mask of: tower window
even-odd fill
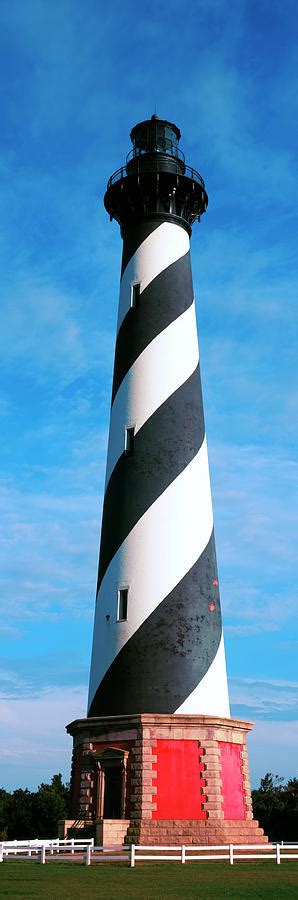
[[[138,307],[140,303],[140,292],[141,284],[139,283],[135,283],[137,284],[132,284],[131,289],[131,307],[134,308]]]
[[[117,621],[127,621],[128,594],[128,588],[122,588],[118,590],[117,618]]]
[[[134,449],[135,428],[133,427],[127,427],[125,430],[125,451],[126,455],[132,454]]]

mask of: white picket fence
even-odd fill
[[[168,861],[184,863],[198,861],[221,861],[225,860],[231,865],[240,860],[274,860],[278,865],[284,860],[289,859],[294,860],[298,859],[298,843],[282,843],[263,845],[229,845],[171,846],[132,845],[126,846],[94,846],[94,841],[90,839],[83,840],[75,839],[56,840],[12,841],[7,841],[0,843],[0,862],[12,859],[30,859],[43,864],[61,859],[80,862],[88,866],[94,863],[113,861],[126,862],[130,867],[134,867],[137,862],[150,861]]]
[[[94,848],[94,838],[84,839],[62,839],[56,838],[54,839],[42,839],[16,840],[4,841],[0,842],[0,863],[4,858],[13,857],[20,857],[20,855],[26,858],[40,856],[43,850],[52,856],[62,852],[69,851],[71,855],[74,855],[78,849],[85,851],[88,846]]]
[[[271,844],[265,845],[220,845],[212,846],[208,845],[192,846],[181,845],[181,847],[165,846],[156,847],[148,846],[132,845],[130,849],[130,865],[133,867],[137,861],[150,860],[159,860],[176,861],[184,864],[190,861],[210,861],[227,860],[231,866],[238,860],[243,860],[250,861],[256,859],[266,860],[271,859],[275,860],[277,864],[280,864],[282,859],[298,859],[298,843],[289,847],[285,844],[281,845],[279,843],[275,845]],[[290,852],[286,852],[289,848]]]

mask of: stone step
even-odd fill
[[[204,822],[192,820],[176,820],[138,821],[132,820],[127,832],[126,843],[156,844],[171,844],[175,845],[188,844],[198,844],[206,845],[230,843],[254,843],[265,844],[269,841],[256,820],[231,820],[221,821],[208,820]]]

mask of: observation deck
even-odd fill
[[[154,218],[172,220],[178,222],[190,233],[193,222],[205,212],[208,204],[208,198],[203,178],[194,168],[186,165],[184,155],[178,145],[181,134],[176,125],[154,116],[150,119],[140,123],[133,128],[130,135],[133,146],[126,159],[126,164],[113,173],[108,182],[104,202],[111,219],[115,218],[119,222],[122,232],[128,227],[136,222]]]

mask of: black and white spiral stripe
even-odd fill
[[[138,226],[124,237],[123,257],[104,503],[89,698],[89,716],[126,714],[139,712],[203,714],[229,716],[229,708],[213,529],[213,519],[199,367],[199,360],[188,234],[182,227],[171,222],[151,222]],[[117,621],[117,591],[129,587],[127,621]],[[126,427],[134,427],[134,452],[128,456],[124,451],[124,436]],[[131,286],[140,283],[140,304],[131,309]]]

